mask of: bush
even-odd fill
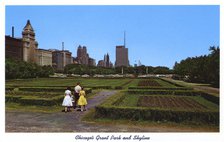
[[[49,75],[54,74],[53,68],[50,66],[40,66],[35,63],[31,63],[17,60],[6,58],[5,62],[5,66],[6,72],[5,70],[6,79],[11,79],[24,78],[28,78],[45,77],[49,77]]]
[[[45,93],[52,92],[61,92],[62,95],[63,93],[66,89],[65,87],[60,87],[60,86],[58,87],[19,87],[19,91],[23,91],[34,92],[47,92]],[[86,94],[88,94],[92,92],[92,89],[90,88],[86,88],[84,89],[86,92]],[[74,91],[72,90],[71,90],[72,92]]]
[[[137,87],[131,86],[127,88],[130,89],[153,89],[157,90],[155,89],[162,90],[193,90],[193,88],[187,87],[178,87],[172,88],[174,87],[170,88],[172,87],[148,87],[150,86],[142,87]]]
[[[219,123],[219,112],[215,110],[174,110],[158,108],[140,107],[134,107],[118,106],[119,104],[125,97],[129,91],[123,91],[123,93],[114,95],[108,99],[102,104],[98,106],[96,106],[95,117],[98,118],[122,119],[136,120],[140,120],[163,121],[167,121],[178,122],[176,123],[182,122],[208,124],[213,124],[218,125]],[[178,91],[157,90],[153,91],[145,91],[148,92],[146,93],[151,92],[154,96],[156,91],[160,95],[162,91],[164,95],[168,93],[173,93],[178,92],[178,93],[174,95],[186,95],[186,94],[191,96],[200,95],[203,97],[202,92],[194,91]],[[138,92],[145,93],[143,90],[137,90]]]
[[[5,102],[12,102],[19,103],[21,98],[23,97],[19,96],[16,96],[8,95],[6,96],[5,97]]]
[[[31,96],[27,97],[17,96],[7,95],[5,101],[7,102],[11,102],[18,103],[22,105],[33,105],[42,106],[46,106],[61,105],[62,102],[64,97],[63,96],[59,96],[55,97],[48,99],[50,98],[40,98],[33,96],[35,97],[29,97]]]
[[[115,86],[114,89],[118,90],[122,90],[124,88],[121,86]]]
[[[120,119],[139,120],[143,120],[162,121],[170,121],[180,123],[178,122],[183,122],[188,121],[192,123],[197,122],[195,123],[212,124],[218,125],[219,123],[219,113],[217,112],[197,112],[191,111],[193,112],[187,111],[175,111],[169,110],[153,109],[137,107],[133,108],[124,107],[108,106],[97,106],[96,108],[96,112],[95,117],[97,118],[101,118]]]
[[[62,96],[58,96],[60,97],[55,97],[51,99],[39,98],[21,98],[19,103],[22,105],[31,105],[44,106],[48,106],[61,105],[62,102],[64,97]]]
[[[112,86],[87,86],[88,88],[97,89],[112,89]]]
[[[36,96],[44,98],[51,98],[57,96],[63,96],[63,93],[53,92],[45,92],[47,93],[43,92],[37,92],[23,91],[8,91],[7,93],[6,91],[6,96],[10,95],[13,96],[28,96],[33,97],[31,96]]]
[[[136,94],[153,95],[169,95],[186,96],[200,96],[206,99],[207,100],[212,102],[218,105],[219,105],[219,97],[206,93],[200,91],[188,90],[175,90],[177,91],[171,90],[129,90],[127,91],[123,91],[127,93],[125,94]]]
[[[161,80],[165,82],[167,82],[174,85],[178,87],[185,87],[177,83],[170,81],[167,80],[162,78],[158,78]]]

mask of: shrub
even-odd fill
[[[167,82],[174,85],[178,87],[185,87],[177,83],[170,81],[167,80],[162,78],[158,78],[161,80],[165,82]]]
[[[19,91],[23,91],[34,92],[47,92],[45,93],[52,92],[61,92],[62,95],[63,93],[66,89],[65,87],[19,87]],[[85,88],[85,90],[87,94],[92,92],[92,89],[90,88]],[[72,89],[71,91],[73,91]]]
[[[19,96],[16,96],[8,95],[6,96],[5,97],[5,102],[12,102],[19,103],[21,98],[23,97]]]
[[[130,89],[153,89],[157,90],[155,89],[160,90],[193,90],[193,88],[187,87],[174,87],[176,88],[172,87],[173,88],[169,87],[151,87],[147,86],[145,87],[141,86],[135,87],[136,86],[131,86],[127,88]]]
[[[200,96],[206,99],[207,100],[212,102],[218,105],[219,105],[219,97],[206,93],[200,91],[190,90],[174,90],[176,91],[172,90],[129,90],[127,91],[123,91],[127,93],[125,94],[136,94],[153,95],[169,95],[186,96]]]
[[[122,90],[124,88],[121,86],[115,86],[114,89],[118,90]]]
[[[59,97],[55,97],[50,99],[43,98],[31,97],[24,97],[20,98],[20,99],[18,103],[20,103],[22,105],[30,105],[45,106],[50,106],[57,105],[61,105],[62,102],[64,97],[62,96],[57,96]]]
[[[87,86],[87,88],[98,89],[112,89],[112,86]]]
[[[96,112],[95,117],[98,118],[102,118],[120,119],[139,120],[143,120],[162,121],[170,121],[180,123],[178,122],[183,122],[188,121],[194,123],[194,122],[206,124],[213,124],[218,125],[219,123],[219,113],[217,112],[213,112],[209,111],[205,112],[183,111],[174,111],[170,110],[154,109],[138,107],[133,108],[126,107],[106,106],[97,106],[96,108]]]

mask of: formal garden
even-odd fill
[[[91,117],[95,119],[111,119],[111,121],[117,119],[125,119],[133,121],[143,121],[166,122],[193,124],[203,125],[203,124],[219,126],[219,97],[203,92],[194,90],[190,87],[186,87],[160,78],[149,78],[145,79],[127,78],[108,79],[96,78],[44,78],[40,79],[12,80],[6,81],[6,110],[20,110],[20,108],[31,108],[36,105],[35,109],[44,108],[46,112],[52,112],[61,110],[61,105],[63,98],[63,93],[66,87],[69,86],[73,88],[77,82],[81,82],[81,85],[85,87],[88,98],[93,97],[97,91],[104,89],[113,90],[117,90],[117,93],[106,100],[101,104],[95,107],[95,110]]]

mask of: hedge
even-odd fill
[[[124,88],[121,86],[115,86],[114,89],[118,90],[122,90]]]
[[[174,85],[178,87],[184,87],[184,86],[174,82],[166,80],[167,79],[159,78],[161,80],[169,83]]]
[[[55,97],[51,99],[34,98],[21,98],[20,100],[20,104],[23,105],[31,105],[44,106],[48,106],[61,105],[64,97],[62,96],[58,96],[60,97]]]
[[[143,87],[137,86],[139,87],[135,86],[131,86],[127,88],[130,89],[147,89],[162,90],[193,90],[193,88],[187,87],[171,87],[173,88],[169,87],[151,87],[147,86]]]
[[[219,105],[219,97],[200,91],[190,90],[175,90],[177,91],[169,90],[128,90],[123,92],[126,92],[126,94],[136,94],[153,95],[173,95],[190,96],[200,96],[206,99],[207,100],[212,102],[218,105]]]
[[[33,88],[29,88],[28,86],[28,90],[30,89],[30,91],[11,91],[6,92],[5,101],[7,102],[11,102],[20,103],[22,105],[31,105],[48,106],[57,105],[61,105],[61,104],[63,100],[64,96],[63,91],[62,93],[58,92],[40,92],[44,90],[42,90],[38,92],[30,92]],[[88,89],[90,88],[86,89],[86,94],[88,94],[92,92],[92,89]],[[27,89],[26,87],[25,89]],[[38,89],[40,89],[39,87]]]
[[[47,93],[43,92],[37,92],[23,91],[7,91],[6,93],[6,97],[7,95],[18,96],[36,96],[46,98],[51,98],[57,96],[63,96],[63,93],[57,92],[45,92]]]
[[[212,112],[210,111],[204,112],[176,111],[168,110],[154,109],[138,107],[131,108],[127,107],[106,106],[105,106],[100,105],[102,106],[97,106],[96,109],[95,118],[100,118],[121,119],[138,120],[142,120],[161,121],[170,121],[179,123],[180,122],[189,122],[194,123],[213,124],[218,125],[219,123],[219,112]]]
[[[179,123],[180,122],[200,123],[205,124],[213,124],[218,125],[219,123],[219,112],[217,111],[213,111],[209,110],[205,111],[201,111],[191,110],[193,111],[185,110],[174,110],[157,108],[137,107],[129,107],[117,106],[117,104],[121,102],[125,97],[126,93],[130,91],[124,91],[122,92],[112,96],[105,101],[105,102],[100,105],[96,106],[95,110],[95,118],[100,118],[121,119],[138,120],[165,121],[170,121]],[[182,95],[187,92],[190,93],[187,95],[195,95],[195,91],[179,91],[178,93]],[[201,96],[205,95],[205,93],[197,91],[198,95],[201,93]],[[174,91],[169,91],[165,90],[164,92],[176,92]],[[161,91],[155,90],[159,93]],[[182,92],[183,94],[180,93]]]
[[[21,98],[23,97],[19,96],[16,96],[8,95],[6,96],[5,97],[5,102],[12,102],[19,103]]]
[[[112,86],[86,86],[86,88],[99,89],[112,89]]]
[[[5,91],[13,91],[15,87],[5,87]]]
[[[47,92],[45,93],[52,92],[59,92],[63,93],[66,89],[67,88],[59,87],[19,87],[19,91],[23,91],[38,92]],[[92,92],[92,89],[90,88],[86,88],[83,90],[85,90],[87,94]],[[71,91],[73,91],[72,89]]]
[[[7,95],[5,101],[7,102],[11,102],[18,103],[22,105],[33,105],[42,106],[46,106],[61,105],[64,97],[62,96],[52,97],[54,98],[48,99],[44,98],[30,97],[15,96]]]

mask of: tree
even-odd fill
[[[209,50],[211,53],[207,55],[196,57],[189,57],[185,59],[180,61],[180,63],[175,62],[174,68],[174,72],[179,75],[183,78],[187,79],[187,81],[192,82],[210,83],[212,85],[216,87],[219,87],[219,75],[220,77],[219,68],[219,58],[220,54],[219,47],[217,47],[213,46],[209,48]]]

